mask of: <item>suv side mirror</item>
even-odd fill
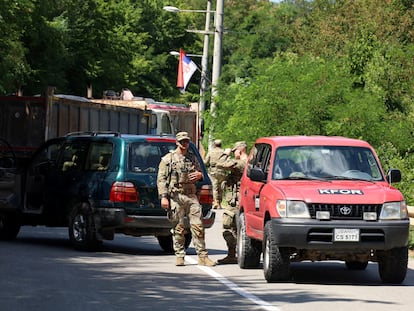
[[[259,182],[265,182],[266,178],[266,175],[262,169],[258,167],[253,167],[250,171],[250,172],[249,176],[251,180]]]
[[[390,183],[400,182],[401,180],[401,171],[398,169],[390,169],[386,177],[387,181]]]

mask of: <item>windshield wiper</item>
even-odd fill
[[[330,175],[328,176],[323,176],[323,178],[333,180],[349,180],[362,181],[371,182],[375,182],[374,180],[370,179],[361,178],[345,176],[337,175]]]
[[[322,177],[308,176],[302,174],[299,174],[295,175],[291,175],[282,179],[283,180],[311,180],[326,181],[330,182],[330,180],[326,178]]]

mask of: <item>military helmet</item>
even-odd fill
[[[247,148],[247,143],[244,141],[239,141],[235,143],[233,148],[232,149],[233,153],[236,149],[243,148]]]

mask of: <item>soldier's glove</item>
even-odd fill
[[[229,148],[226,148],[224,151],[224,155],[225,153],[228,157],[231,153],[233,151]]]

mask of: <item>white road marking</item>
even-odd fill
[[[261,308],[268,311],[281,311],[281,309],[272,305],[265,301],[246,291],[238,286],[234,283],[229,280],[209,267],[197,265],[198,261],[186,255],[185,260],[192,264],[196,264],[199,269],[203,271],[207,274],[213,277],[226,286],[231,290],[251,301],[257,305]]]

